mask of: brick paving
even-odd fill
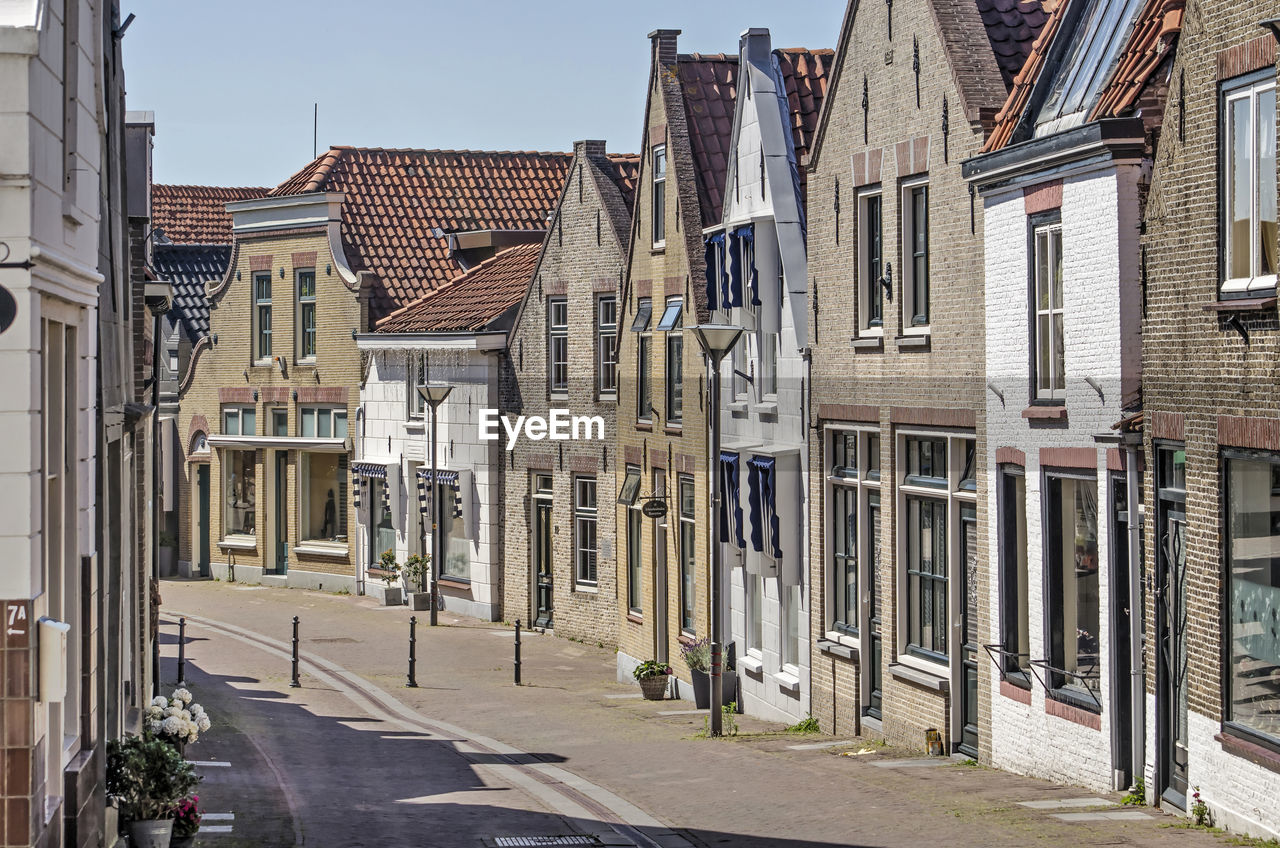
[[[293,614],[300,616],[302,653],[341,665],[355,680],[379,687],[430,721],[447,722],[529,752],[528,762],[552,763],[629,801],[699,846],[911,846],[944,841],[950,845],[1218,845],[1212,834],[1176,827],[1177,820],[1150,809],[1097,807],[1078,799],[1099,798],[1112,805],[1120,799],[947,760],[931,768],[904,752],[856,738],[785,734],[781,726],[739,716],[740,736],[722,742],[697,737],[704,722],[688,702],[647,702],[632,696],[638,690],[615,682],[613,653],[591,644],[531,633],[523,642],[523,687],[512,686],[512,630],[443,614],[440,628],[418,627],[418,689],[404,688],[409,609],[380,607],[367,598],[220,583],[165,582],[165,679],[173,679],[177,612],[230,624],[288,643]],[[220,725],[188,753],[193,760],[241,760],[245,769],[204,769],[206,809],[236,812],[233,833],[202,836],[201,846],[298,844],[315,845],[482,845],[485,835],[565,833],[566,821],[513,785],[503,785],[427,733],[378,726],[330,687],[304,673],[301,690],[288,688],[288,661],[216,631],[191,626],[188,633],[188,679]],[[1089,814],[1140,813],[1121,817]]]

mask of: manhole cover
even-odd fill
[[[498,837],[494,839],[493,844],[499,848],[546,848],[546,846],[602,846],[599,840],[592,836],[582,835],[563,835],[559,836],[520,836]]]

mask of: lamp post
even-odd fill
[[[450,385],[436,386],[428,385],[418,387],[418,393],[431,410],[431,516],[432,550],[430,556],[431,582],[429,625],[437,626],[439,562],[440,543],[438,528],[439,517],[437,472],[438,408],[448,396],[452,389]]]
[[[711,644],[710,701],[710,736],[717,737],[722,735],[723,667],[722,617],[720,591],[722,556],[721,541],[718,537],[718,518],[722,501],[722,476],[719,472],[721,435],[720,424],[721,377],[720,366],[724,357],[734,346],[743,332],[743,327],[719,324],[701,324],[690,328],[711,366],[710,416],[712,493],[710,602],[711,610],[710,634]]]

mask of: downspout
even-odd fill
[[[1144,508],[1141,500],[1142,484],[1140,444],[1125,444],[1128,517],[1128,534],[1130,629],[1129,639],[1130,649],[1131,747],[1131,783],[1135,788],[1145,775],[1145,754],[1146,742],[1145,689],[1143,629],[1145,614],[1141,592],[1143,560],[1142,550]]]
[[[354,542],[356,561],[357,595],[362,596],[366,594],[368,560],[360,555],[360,541],[361,535],[359,531],[360,519],[358,509],[355,516],[356,524],[356,530]],[[356,436],[352,448],[353,455],[352,462],[358,461],[363,455],[363,445],[365,421],[365,410],[363,403],[359,403],[356,413]]]

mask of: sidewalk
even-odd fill
[[[699,738],[705,719],[685,701],[645,702],[634,687],[616,683],[612,651],[549,636],[526,634],[523,643],[522,687],[512,685],[512,630],[441,612],[439,628],[425,625],[427,613],[418,613],[418,689],[405,689],[409,609],[378,607],[372,599],[210,582],[163,582],[165,632],[182,612],[243,628],[288,644],[294,615],[300,616],[301,652],[336,664],[426,717],[504,742],[608,790],[678,831],[693,845],[775,846],[838,845],[917,846],[937,841],[953,845],[1220,845],[1213,834],[1171,826],[1179,821],[1150,809],[1099,807],[1082,800],[1095,794],[950,761],[923,760],[854,739],[836,747],[817,747],[841,739],[785,734],[780,726],[738,716],[740,736],[722,741]],[[188,643],[188,662],[200,667],[203,652],[218,649],[218,666],[243,655],[245,667],[279,668],[244,683],[280,692],[264,701],[318,701],[330,695],[304,674],[301,689],[288,689],[289,664],[246,645],[231,646],[214,639]],[[411,741],[393,739],[366,750],[358,740],[328,755],[350,767],[385,767],[388,759],[410,762],[423,756]],[[309,776],[307,757],[299,755],[289,773],[305,791]],[[531,807],[506,800],[512,816]],[[240,713],[241,706],[220,703],[219,708]],[[485,815],[481,812],[475,833],[483,833]],[[481,844],[468,835],[458,845]],[[177,653],[173,645],[166,645],[166,659]],[[1118,794],[1101,800],[1116,805]]]

